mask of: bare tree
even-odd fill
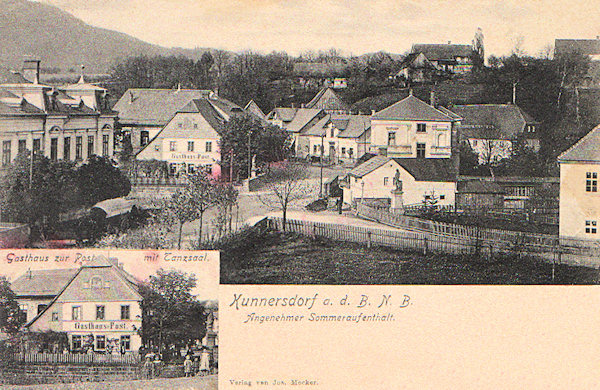
[[[198,244],[201,245],[202,239],[203,218],[204,212],[217,203],[216,202],[216,186],[208,177],[204,172],[198,172],[193,175],[188,175],[188,179],[189,183],[187,187],[187,191],[193,199],[193,203],[195,207],[199,220],[198,237]]]
[[[290,206],[295,204],[302,200],[305,200],[312,192],[313,188],[305,181],[308,177],[308,173],[305,166],[297,164],[290,164],[276,167],[272,167],[268,173],[262,176],[268,190],[268,194],[259,197],[262,203],[269,207],[282,211],[283,226],[283,230],[286,231],[287,213]]]
[[[182,234],[183,226],[185,223],[193,221],[198,218],[198,212],[193,193],[190,191],[189,186],[183,189],[176,192],[166,203],[164,207],[165,214],[164,212],[165,223],[169,223],[171,217],[179,222],[178,237],[178,249],[181,249]]]

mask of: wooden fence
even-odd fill
[[[476,236],[441,234],[424,229],[429,225],[425,223],[421,226],[422,230],[405,231],[363,227],[352,225],[306,221],[302,220],[288,219],[286,223],[286,231],[300,234],[311,237],[320,237],[338,241],[358,243],[369,247],[375,245],[407,250],[416,250],[424,254],[437,253],[464,255],[476,255],[490,258],[498,254],[512,254],[535,257],[548,262],[590,266],[596,268],[600,267],[600,252],[583,252],[559,245],[555,242],[550,245],[523,242],[520,238],[514,242],[503,240],[497,241],[484,239]],[[283,222],[281,217],[270,217],[265,221],[268,229],[283,231]]]
[[[185,176],[179,177],[146,177],[139,176],[135,177],[129,177],[132,186],[182,186],[187,184],[187,179]]]
[[[74,354],[76,353],[29,353],[22,352],[13,354],[13,360],[18,363],[37,364],[63,364],[86,365],[136,365],[140,363],[140,355],[136,353],[128,353],[121,355],[90,353]]]

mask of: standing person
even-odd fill
[[[144,374],[146,379],[152,379],[153,365],[151,358],[148,356],[147,355],[144,365]]]
[[[210,368],[210,353],[208,349],[204,347],[203,346],[200,361],[200,371],[202,376],[207,375],[209,374]]]
[[[191,377],[192,375],[193,363],[190,357],[190,355],[186,355],[183,365],[184,369],[184,373],[185,377]]]

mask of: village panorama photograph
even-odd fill
[[[599,283],[600,223],[600,36],[598,12],[589,1],[578,1],[566,6],[556,1],[459,1],[455,2],[375,1],[168,1],[0,0],[0,247],[9,248],[212,249],[221,251],[221,284],[594,284]]]

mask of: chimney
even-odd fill
[[[25,59],[24,62],[22,74],[24,78],[31,82],[35,84],[39,84],[40,68],[40,60],[34,59]]]
[[[435,92],[433,89],[430,93],[430,105],[433,107],[437,106],[436,105],[436,101]]]

